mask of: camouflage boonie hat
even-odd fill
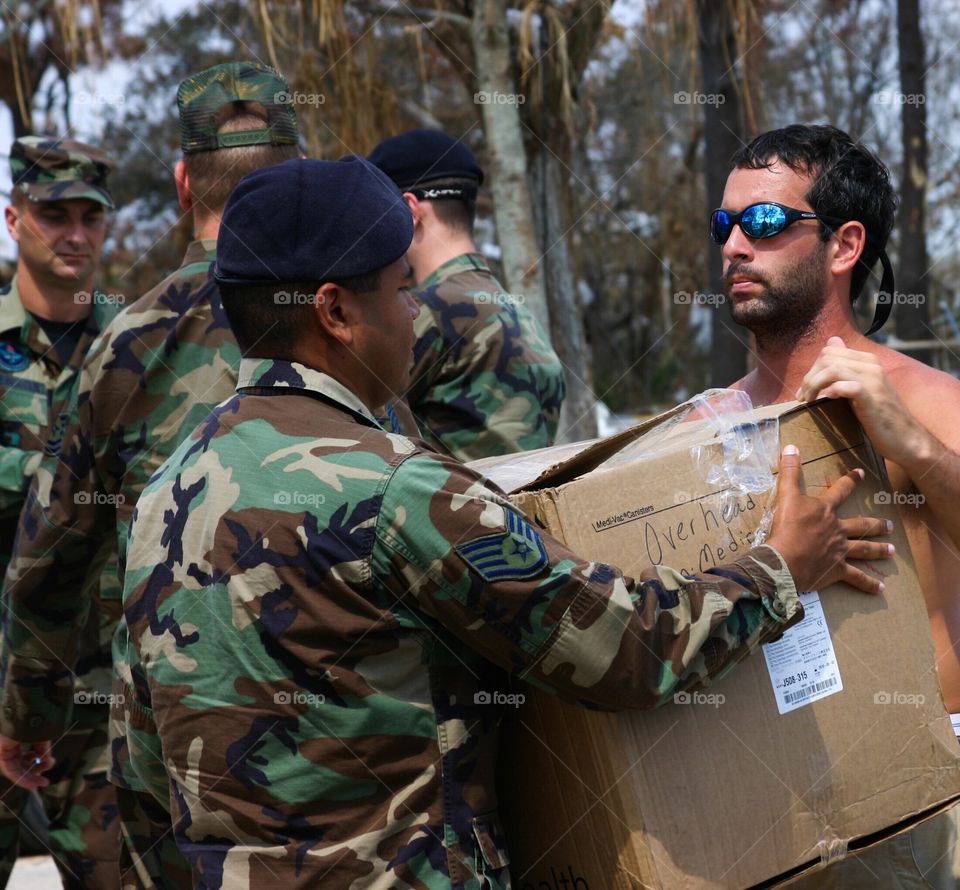
[[[287,80],[274,69],[252,62],[231,62],[215,66],[185,79],[178,88],[177,97],[181,135],[181,147],[184,154],[215,150],[219,148],[258,144],[297,145],[298,127]],[[262,106],[268,116],[266,129],[248,130],[218,134],[217,112],[225,105],[236,101],[255,102]]]
[[[13,187],[34,201],[42,202],[64,200],[86,199],[93,200],[113,209],[114,203],[106,184],[107,176],[114,164],[104,150],[78,141],[48,137],[28,136],[14,141],[10,151],[10,164]]]

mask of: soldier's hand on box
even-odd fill
[[[863,469],[854,470],[839,479],[819,498],[806,496],[801,491],[802,472],[799,451],[795,446],[787,445],[782,451],[774,524],[768,543],[780,552],[791,571],[798,591],[819,590],[837,581],[843,581],[864,592],[879,593],[885,588],[882,582],[850,564],[849,560],[878,560],[890,558],[894,551],[894,545],[862,539],[888,534],[892,529],[892,522],[871,517],[840,519],[836,510],[864,477]]]
[[[16,785],[32,791],[48,786],[51,782],[42,774],[52,768],[56,761],[52,754],[52,743],[48,741],[25,743],[0,735],[0,772],[10,781]]]

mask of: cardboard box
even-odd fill
[[[868,474],[844,507],[844,515],[871,514],[895,520],[896,558],[877,564],[886,577],[886,593],[875,598],[838,584],[820,593],[823,611],[798,625],[808,637],[825,620],[843,690],[780,714],[765,655],[758,652],[713,686],[654,711],[607,713],[579,709],[527,688],[527,702],[501,736],[501,793],[515,885],[520,890],[610,890],[614,888],[733,888],[768,886],[877,841],[927,818],[960,796],[960,750],[940,696],[926,611],[896,507],[883,503],[890,486],[882,463],[844,401],[806,406],[778,406],[754,412],[767,436],[779,421],[779,442],[799,445],[807,493],[816,494],[849,469],[862,465]],[[490,478],[514,483],[512,498],[532,518],[580,554],[636,574],[653,561],[696,572],[747,551],[773,493],[731,494],[723,480],[706,481],[707,470],[723,465],[723,444],[701,423],[665,424],[662,416],[616,437],[565,451],[559,466],[550,451],[474,462]],[[645,458],[599,467],[645,433],[664,430],[658,441],[640,440]],[[798,670],[785,694],[802,700],[818,686]]]

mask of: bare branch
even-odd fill
[[[369,14],[415,20],[429,30],[438,24],[447,24],[462,30],[469,31],[471,20],[465,16],[444,10],[413,7],[403,3],[389,7],[370,3],[358,2],[353,4],[354,8]]]
[[[396,98],[399,105],[404,111],[408,115],[422,128],[438,130],[444,130],[444,125],[439,121],[428,111],[420,105],[401,96],[397,96]]]

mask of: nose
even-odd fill
[[[406,290],[404,291],[408,304],[412,320],[415,320],[419,316],[421,309],[419,302],[415,299],[410,290]]]
[[[722,254],[725,261],[729,263],[736,259],[745,260],[749,260],[753,255],[753,240],[747,237],[743,232],[739,224],[735,224],[732,229],[727,241],[722,245]]]
[[[72,245],[83,245],[88,240],[88,231],[83,219],[79,217],[75,218],[71,216],[68,223],[68,229],[64,237]]]

